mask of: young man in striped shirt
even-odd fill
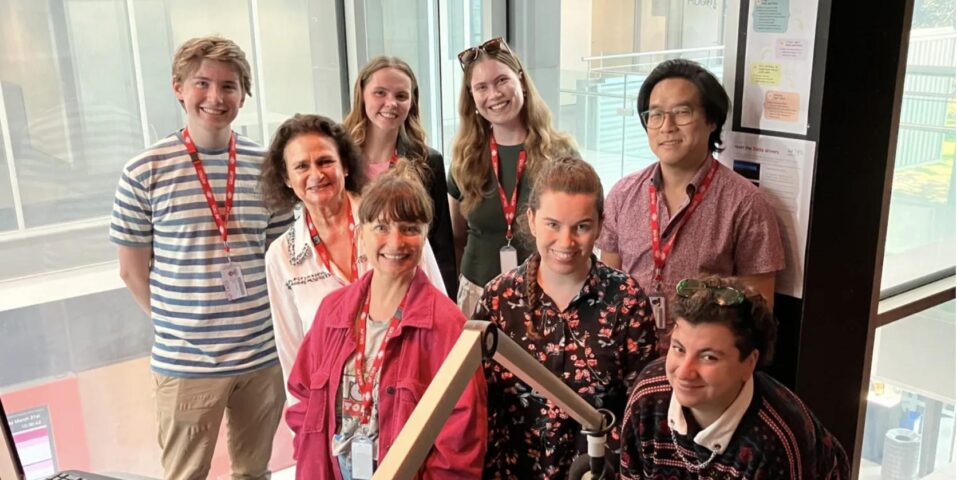
[[[231,126],[251,89],[250,67],[242,50],[233,42],[217,36],[187,40],[177,51],[173,61],[173,91],[186,112],[186,127],[157,142],[124,166],[116,192],[110,238],[118,247],[120,274],[139,305],[151,316],[155,334],[151,357],[162,460],[166,479],[206,479],[224,412],[227,419],[233,478],[266,479],[273,440],[285,398],[274,340],[264,272],[264,253],[269,243],[287,229],[291,216],[273,217],[260,198],[258,181],[264,152],[258,144],[232,131]]]

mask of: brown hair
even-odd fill
[[[586,194],[594,197],[599,220],[603,219],[604,194],[600,178],[592,166],[582,159],[575,157],[563,157],[543,166],[531,190],[527,207],[533,212],[537,211],[540,206],[540,199],[543,193],[550,191],[571,194]]]
[[[220,61],[231,65],[239,76],[242,89],[244,94],[252,96],[251,83],[251,68],[241,48],[234,41],[218,36],[196,37],[186,41],[177,50],[172,61],[172,77],[174,84],[183,82],[198,69],[204,59]]]
[[[480,49],[477,58],[465,67],[459,98],[459,113],[460,125],[454,139],[452,152],[451,173],[462,195],[461,207],[463,214],[467,214],[475,208],[486,194],[485,188],[490,176],[491,163],[488,145],[492,127],[476,110],[476,105],[470,89],[471,78],[475,65],[488,57],[505,65],[518,75],[525,97],[524,105],[519,115],[528,132],[524,145],[527,156],[527,169],[525,178],[535,179],[539,169],[547,160],[574,154],[575,144],[570,135],[553,130],[551,122],[551,114],[547,105],[538,92],[532,80],[523,67],[519,58],[505,49],[500,49],[492,54]]]
[[[680,318],[693,325],[715,323],[727,326],[735,338],[735,345],[739,352],[742,361],[755,350],[759,351],[758,366],[768,366],[773,358],[778,324],[762,295],[750,288],[745,287],[736,277],[724,278],[717,276],[706,276],[699,279],[710,288],[695,291],[689,298],[674,294],[671,316],[675,318]],[[745,297],[742,303],[730,306],[722,306],[715,302],[712,289],[729,287],[744,292]]]
[[[584,194],[593,196],[599,222],[603,220],[603,208],[604,200],[603,187],[597,173],[591,165],[578,157],[564,157],[546,164],[542,167],[529,197],[528,210],[534,213],[540,206],[541,196],[546,192],[558,192],[570,194]],[[539,288],[537,276],[540,263],[540,255],[535,251],[535,258],[527,263],[525,278],[528,308],[534,314],[539,294]],[[531,338],[540,338],[538,333],[532,321],[526,321],[526,330]],[[530,232],[526,231],[526,224],[522,221],[522,235],[534,245]]]
[[[377,220],[383,217],[388,221],[419,223],[429,225],[433,217],[433,205],[428,193],[423,186],[414,167],[405,162],[400,162],[394,167],[380,175],[364,189],[358,213],[361,224],[366,224]]]
[[[354,88],[352,109],[343,121],[343,125],[351,135],[355,143],[361,149],[366,139],[366,132],[371,123],[365,112],[364,90],[373,74],[380,70],[387,68],[394,68],[408,77],[411,84],[411,106],[405,122],[400,126],[397,143],[397,147],[411,162],[421,164],[417,169],[425,184],[431,181],[431,171],[428,167],[427,160],[429,153],[424,129],[421,125],[419,105],[419,89],[416,77],[409,64],[400,58],[389,56],[377,56],[369,61],[360,71],[357,77]]]
[[[267,206],[271,209],[282,212],[288,211],[300,200],[286,184],[288,178],[284,155],[284,151],[289,142],[299,135],[316,134],[333,140],[344,169],[348,174],[345,178],[345,190],[358,194],[366,184],[365,167],[363,157],[347,132],[343,127],[327,117],[313,114],[296,114],[281,124],[274,136],[266,155],[261,174],[261,188]]]

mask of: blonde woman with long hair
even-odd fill
[[[467,317],[473,313],[484,285],[500,273],[512,269],[527,258],[532,250],[514,239],[516,213],[525,211],[529,193],[540,168],[548,160],[576,154],[573,139],[551,127],[551,113],[519,59],[502,38],[496,38],[460,53],[458,57],[464,72],[459,101],[460,125],[454,140],[450,175],[448,179],[449,201],[456,256],[460,269],[457,303]]]
[[[434,215],[429,229],[428,240],[442,275],[446,291],[451,297],[458,289],[451,223],[447,201],[446,175],[442,153],[428,147],[425,132],[420,122],[419,89],[415,75],[408,63],[396,57],[379,56],[370,60],[360,71],[355,84],[352,109],[342,123],[360,149],[365,159],[365,176],[372,180],[402,160],[409,162],[420,178],[433,203]]]

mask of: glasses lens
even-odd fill
[[[471,63],[475,61],[480,56],[480,51],[484,51],[487,54],[492,55],[501,51],[512,53],[504,39],[500,37],[496,37],[487,41],[481,45],[464,50],[458,54],[458,59],[463,70]]]
[[[679,126],[683,126],[691,123],[694,119],[694,112],[691,108],[687,107],[680,107],[675,109],[671,112],[674,123]]]
[[[713,293],[715,301],[718,305],[725,306],[731,306],[736,305],[742,302],[744,297],[742,293],[736,289],[730,287],[714,288]]]
[[[476,58],[477,54],[477,47],[471,47],[465,50],[464,50],[458,54],[458,58],[460,65],[463,70]]]
[[[683,297],[690,297],[697,291],[708,288],[701,281],[693,279],[683,279],[677,284],[676,288],[677,294]]]
[[[669,113],[658,110],[648,110],[640,114],[647,128],[656,129],[660,128],[664,122],[664,119]]]
[[[731,306],[739,304],[744,301],[744,294],[740,291],[731,287],[711,287],[702,281],[694,279],[683,279],[677,284],[676,289],[678,295],[687,298],[693,296],[695,292],[705,290],[709,291],[714,302],[721,306]]]
[[[492,54],[504,51],[510,54],[513,52],[508,48],[508,43],[505,43],[505,39],[501,37],[496,37],[482,44],[482,50],[491,55]]]

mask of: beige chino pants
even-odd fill
[[[273,439],[280,420],[285,399],[281,369],[279,364],[242,375],[223,377],[188,378],[172,377],[153,373],[155,388],[154,392],[159,430],[158,438],[166,480],[199,480],[207,478],[224,413],[227,419],[227,440],[233,480],[269,479],[268,463],[271,456]]]

